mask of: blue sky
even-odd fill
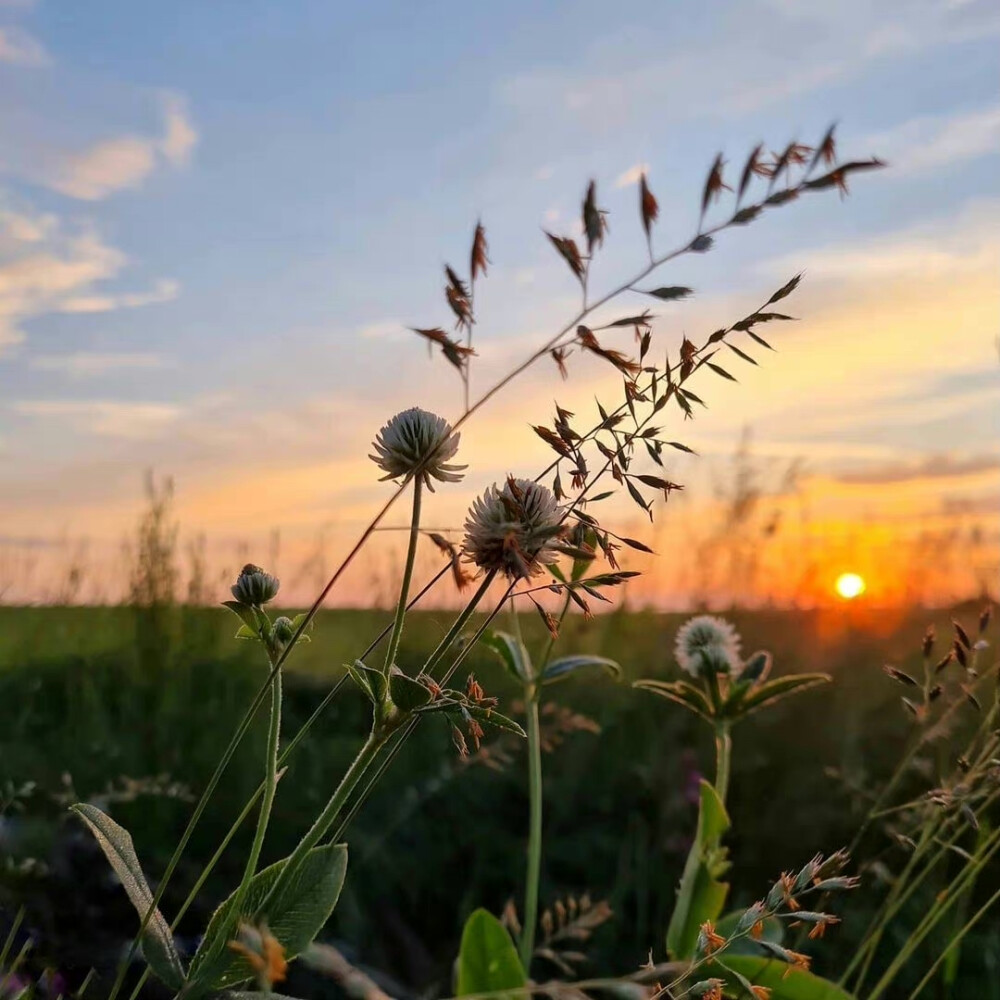
[[[854,182],[849,200],[817,195],[727,237],[713,253],[679,262],[668,278],[697,289],[690,306],[663,309],[663,339],[719,324],[803,268],[808,273],[795,313],[806,317],[775,364],[717,399],[694,433],[705,454],[724,454],[747,423],[765,456],[805,456],[817,481],[935,479],[906,517],[932,516],[949,496],[985,505],[1000,494],[997,472],[998,198],[1000,9],[988,0],[819,4],[785,0],[721,3],[137,3],[0,0],[0,534],[6,542],[73,536],[116,540],[140,504],[144,467],[175,475],[185,523],[219,536],[250,537],[275,525],[305,535],[331,518],[344,538],[384,492],[364,472],[365,444],[391,410],[416,403],[454,415],[460,401],[452,376],[404,332],[406,326],[442,324],[441,265],[464,261],[474,220],[487,224],[493,265],[481,293],[477,385],[484,385],[548,332],[575,302],[575,292],[540,229],[572,232],[586,179],[596,177],[612,226],[600,282],[629,274],[644,254],[635,208],[637,172],[645,167],[662,206],[657,238],[666,246],[690,236],[706,168],[719,149],[738,164],[756,141],[815,140],[835,119],[846,156],[885,156],[892,169]],[[544,420],[554,393],[590,395],[594,380],[556,390],[548,373],[532,376],[466,433],[481,472],[441,515],[454,518],[475,489],[508,470],[512,453],[532,468],[542,454],[524,424]],[[900,502],[871,494],[857,516],[886,517]],[[974,475],[926,475],[931,468],[979,468]]]

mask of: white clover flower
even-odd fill
[[[688,620],[677,632],[675,647],[675,656],[680,666],[695,677],[705,676],[709,671],[728,674],[737,677],[742,668],[740,653],[741,638],[732,624],[716,616],[702,615]]]
[[[501,490],[495,484],[473,502],[465,522],[464,552],[481,570],[502,572],[511,580],[530,577],[542,571],[543,566],[555,561],[559,553],[557,541],[563,536],[562,515],[553,494],[547,487],[529,480],[510,477]]]
[[[462,472],[467,466],[445,464],[456,454],[460,439],[460,433],[453,433],[451,427],[445,419],[420,408],[414,407],[396,414],[380,430],[373,444],[376,453],[369,456],[386,474],[380,481],[400,478],[417,471],[421,480],[433,492],[431,478],[444,482],[460,482]]]

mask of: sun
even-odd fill
[[[835,582],[835,588],[838,595],[846,600],[852,600],[862,595],[866,589],[866,584],[864,579],[857,573],[849,572],[840,575]]]

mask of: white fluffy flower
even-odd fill
[[[681,667],[695,677],[705,676],[709,671],[737,676],[742,668],[740,653],[741,638],[732,624],[716,616],[702,615],[688,620],[677,632],[675,647],[675,656]]]
[[[466,534],[464,544],[465,554],[482,570],[503,572],[510,580],[530,577],[540,572],[544,565],[553,563],[560,552],[556,544],[563,534],[562,516],[554,495],[547,487],[529,480],[509,478],[501,490],[495,484],[471,505],[465,524]]]
[[[373,444],[376,453],[369,456],[386,474],[381,480],[401,478],[416,472],[428,488],[433,492],[432,478],[444,482],[459,482],[466,466],[446,464],[458,451],[460,433],[453,433],[451,427],[445,419],[422,409],[415,407],[397,414],[381,428]]]

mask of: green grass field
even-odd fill
[[[135,926],[131,910],[88,838],[64,810],[74,797],[99,802],[131,830],[146,871],[161,873],[197,796],[265,672],[256,647],[232,639],[235,619],[221,609],[170,609],[159,617],[119,608],[0,608],[0,785],[36,782],[33,792],[7,809],[0,836],[5,861],[0,888],[0,912],[25,902],[37,939],[35,962],[52,964],[72,976],[110,956]],[[674,675],[670,645],[682,616],[619,611],[566,625],[559,649],[602,653],[623,663],[626,681],[570,681],[551,690],[561,709],[544,717],[554,748],[545,756],[545,846],[542,905],[572,893],[608,899],[616,915],[592,941],[593,968],[632,970],[661,945],[677,879],[696,821],[691,792],[700,769],[711,770],[711,743],[691,715],[628,684],[637,677]],[[913,727],[882,664],[917,670],[923,628],[932,621],[947,636],[952,615],[973,622],[979,606],[946,611],[737,612],[732,617],[744,635],[744,650],[771,649],[777,673],[828,670],[834,682],[745,721],[735,733],[732,815],[733,901],[748,904],[782,871],[849,841],[864,805],[862,791],[890,773]],[[355,959],[410,988],[446,990],[462,919],[478,904],[497,910],[520,893],[526,814],[524,759],[516,738],[495,739],[466,763],[457,758],[446,727],[429,718],[348,831],[351,859],[345,892],[326,933]],[[265,855],[274,859],[286,853],[327,796],[363,736],[368,703],[346,686],[297,752],[282,782]],[[286,686],[284,733],[288,739],[387,618],[383,611],[321,612],[310,644],[294,651]],[[169,917],[260,778],[262,718],[235,758],[165,900]],[[880,857],[864,894],[849,899],[844,925],[818,948],[817,969],[836,978],[840,938],[861,933],[866,911],[904,855],[885,836],[874,838]],[[1000,942],[996,918],[984,923],[963,949],[960,997],[996,998]],[[230,849],[180,931],[193,936],[239,874],[249,830]],[[431,649],[450,621],[447,612],[422,612],[409,618],[400,662],[406,665]],[[509,713],[518,712],[509,684],[485,651],[476,650],[470,667]],[[523,619],[529,646],[543,637],[539,619]],[[914,788],[933,783],[933,773],[912,774]],[[995,866],[981,877],[976,896],[998,874]]]

